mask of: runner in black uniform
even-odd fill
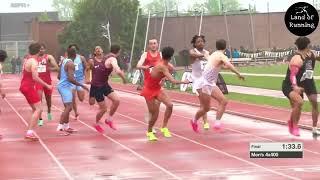
[[[308,47],[310,40],[306,37],[299,37],[295,43],[298,49],[298,50],[290,59],[290,63],[287,72],[286,77],[282,84],[282,90],[285,96],[289,98],[291,104],[292,110],[290,118],[288,122],[289,132],[296,136],[300,136],[298,125],[300,118],[301,114],[301,110],[303,103],[303,92],[305,92],[312,106],[312,110],[313,130],[312,128],[313,135],[320,135],[320,133],[317,127],[318,116],[319,114],[317,102],[317,92],[314,79],[313,74],[315,63],[316,58],[314,54]]]

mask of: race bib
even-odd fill
[[[203,71],[207,63],[207,61],[200,61],[201,65],[201,70]]]
[[[79,64],[75,64],[75,71],[78,71],[79,69]]]
[[[150,74],[151,73],[154,67],[150,67],[149,70]]]
[[[38,73],[42,73],[46,72],[46,65],[39,64],[38,66],[38,70],[37,68]]]
[[[305,75],[306,73],[306,79],[312,79],[313,77],[313,70],[306,70]]]
[[[306,70],[302,77],[300,81],[304,81],[306,79],[312,79],[313,77],[313,75],[314,71],[312,70]]]

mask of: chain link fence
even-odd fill
[[[28,48],[29,44],[33,41],[0,41],[0,49],[7,51],[8,57],[3,65],[3,72],[6,73],[12,73],[21,72],[21,69],[23,58],[27,53],[28,52]]]

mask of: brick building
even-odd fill
[[[296,37],[288,31],[285,25],[284,20],[285,12],[280,12],[278,13],[263,13],[253,14],[252,17],[256,48],[261,49],[269,49],[274,47],[281,48],[287,48],[294,45],[293,43]],[[192,37],[196,34],[198,34],[198,30],[200,21],[200,17],[166,17],[164,27],[161,47],[168,45],[173,46],[178,51],[185,49],[189,49],[191,46],[190,42]],[[227,18],[231,46],[235,48],[242,46],[249,49],[253,49],[252,31],[251,30],[250,16],[246,14],[240,14],[236,15],[228,15]],[[202,34],[206,36],[207,43],[207,47],[212,50],[215,46],[215,41],[220,38],[223,38],[227,40],[226,26],[224,16],[203,16]],[[159,38],[161,29],[162,17],[150,18],[149,37],[155,37]],[[309,36],[314,44],[320,45],[320,24],[314,33]]]
[[[70,21],[51,21],[41,22],[36,19],[38,18],[34,18],[31,24],[31,31],[30,36],[32,40],[45,43],[47,47],[47,52],[57,57],[59,57],[64,53],[63,49],[64,48],[59,45],[58,38],[59,33],[61,33],[65,27],[66,27],[69,22]]]

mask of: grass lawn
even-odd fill
[[[277,90],[281,90],[282,88],[282,81],[285,79],[281,77],[265,77],[249,76],[245,76],[246,80],[244,81],[239,80],[235,75],[223,74],[225,75],[222,75],[227,85],[236,85],[241,86],[252,87],[268,89]],[[320,88],[320,80],[315,80],[317,89],[319,92]]]
[[[245,81],[241,81],[234,75],[228,74],[224,74],[222,75],[227,85],[235,85],[249,87],[261,88],[275,90],[281,90],[282,88],[282,81],[285,79],[282,77],[272,77],[250,76],[245,76],[246,80]],[[271,66],[250,67],[239,67],[242,68],[240,72],[251,73],[267,73],[282,74],[286,73],[286,71],[287,65],[269,65]],[[178,71],[176,78],[180,80],[184,71]],[[319,91],[320,89],[320,80],[316,80],[316,86]],[[320,75],[320,71],[314,73]],[[281,73],[277,71],[280,70],[283,69]],[[320,68],[320,64],[316,66]]]
[[[286,64],[273,64],[269,65],[260,65],[254,66],[238,67],[236,68],[240,70],[240,72],[245,73],[263,74],[286,74],[288,65]],[[315,71],[315,76],[319,76],[320,75],[320,71],[317,69],[320,69],[320,63],[316,62]],[[225,71],[227,70],[222,70]]]
[[[264,77],[250,76],[246,76],[246,81],[241,81],[234,75],[224,74],[223,77],[225,81],[228,85],[235,85],[260,88],[276,90],[281,90],[282,83],[283,79],[282,77]],[[261,105],[267,105],[275,107],[290,108],[290,105],[287,99],[270,97],[264,96],[251,95],[236,93],[230,93],[226,96],[231,100]],[[280,65],[271,65],[259,66],[241,67],[237,67],[242,71],[240,72],[263,74],[286,74],[287,65],[282,64]],[[303,107],[303,111],[307,112],[311,112],[311,105],[306,101]],[[122,82],[120,78],[116,76],[112,77],[112,82]],[[178,71],[175,79],[181,79],[183,71]],[[318,90],[320,90],[320,80],[316,80],[316,85]],[[320,64],[316,64],[316,69],[320,68]],[[174,90],[179,91],[178,85]],[[314,73],[317,75],[320,75],[319,71]],[[187,92],[192,92],[189,88]]]
[[[288,108],[288,109],[290,108],[290,104],[288,100],[289,99],[280,98],[268,97],[264,96],[250,95],[235,93],[230,93],[227,95],[228,99],[242,102],[260,105],[266,105],[274,107]],[[311,112],[312,107],[308,101],[305,101],[305,102],[302,109],[305,112]]]
[[[230,92],[226,97],[231,100],[248,103],[252,104],[263,105],[271,106],[273,107],[290,108],[290,105],[288,100],[284,98],[278,98],[263,96],[251,95],[236,93]],[[302,110],[305,112],[311,112],[311,107],[310,102],[309,104],[306,100]],[[114,82],[120,83],[122,82],[120,78],[116,77],[113,77],[112,80]],[[173,90],[179,91],[178,86]],[[191,89],[188,89],[187,92],[191,93]]]

